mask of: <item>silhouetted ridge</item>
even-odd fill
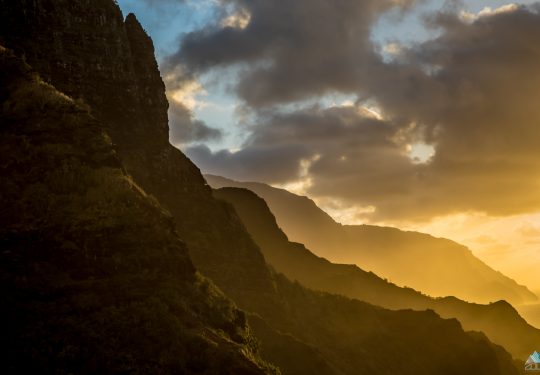
[[[244,315],[213,284],[196,273],[185,246],[177,236],[171,216],[126,174],[100,122],[91,116],[86,109],[42,81],[19,59],[0,47],[0,149],[2,181],[0,191],[3,212],[0,218],[0,292],[3,298],[0,372],[4,374],[108,374],[112,373],[213,374],[264,374],[266,365],[259,359]]]
[[[366,225],[342,225],[335,222],[310,199],[293,194],[285,190],[254,182],[238,182],[217,176],[207,175],[207,180],[213,188],[228,187],[246,188],[256,193],[267,202],[279,225],[292,241],[303,243],[316,254],[335,262],[357,264],[364,269],[375,272],[379,276],[387,278],[398,285],[411,287],[434,296],[454,295],[468,301],[487,303],[503,299],[515,304],[536,301],[537,297],[525,287],[489,267],[473,255],[469,249],[452,241],[416,232],[405,232],[395,228]],[[461,272],[455,273],[456,267]]]
[[[290,242],[278,226],[265,201],[249,190],[241,188],[222,188],[214,192],[215,196],[228,202],[233,205],[250,233],[261,249],[268,262],[278,271],[310,288],[343,295],[388,308],[395,309],[411,308],[417,310],[432,309],[445,318],[458,318],[466,330],[473,330],[485,332],[491,340],[503,346],[517,357],[524,359],[529,355],[530,349],[540,342],[540,330],[536,329],[523,320],[512,306],[503,300],[487,305],[482,305],[464,302],[454,297],[438,298],[434,299],[409,288],[401,288],[382,279],[370,272],[366,272],[354,265],[334,264],[313,254],[301,244]]]

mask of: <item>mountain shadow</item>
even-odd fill
[[[250,182],[239,182],[216,176],[206,175],[208,183],[215,188],[228,187],[236,187],[249,189],[265,200],[276,218],[278,224],[292,241],[302,243],[316,254],[336,263],[355,264],[401,286],[407,286],[436,297],[453,296],[470,302],[487,303],[504,300],[516,305],[537,301],[537,297],[525,287],[518,284],[513,280],[494,270],[475,257],[469,249],[452,241],[416,232],[407,232],[394,228],[365,225],[342,225],[337,223],[311,200],[265,184]]]

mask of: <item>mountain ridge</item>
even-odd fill
[[[338,263],[357,264],[401,286],[406,286],[437,297],[452,295],[467,301],[486,303],[504,299],[516,304],[537,300],[537,296],[501,273],[490,268],[473,255],[470,249],[453,241],[421,233],[402,231],[396,228],[365,225],[359,226],[342,225],[337,223],[311,200],[306,197],[300,197],[285,190],[271,187],[262,183],[239,182],[217,176],[206,175],[207,181],[211,186],[218,188],[227,186],[245,188],[253,191],[265,200],[276,218],[278,224],[292,241],[302,243],[316,254]],[[467,273],[458,277],[451,270],[455,267],[459,267]],[[400,266],[405,263],[411,266],[406,269]],[[471,289],[474,283],[481,285]],[[428,253],[423,249],[431,249]],[[502,294],[496,290],[503,290]]]
[[[42,81],[29,67],[0,45],[0,147],[2,180],[0,191],[3,213],[0,217],[0,258],[1,290],[4,302],[2,310],[1,371],[8,374],[33,373],[199,373],[203,370],[217,374],[270,374],[269,368],[258,357],[245,315],[210,282],[198,274],[189,257],[187,248],[177,236],[171,216],[126,174],[101,123],[91,116],[86,108]]]
[[[517,357],[525,359],[531,347],[540,342],[540,330],[529,325],[509,303],[500,301],[486,305],[467,303],[454,297],[434,298],[422,294],[412,289],[401,288],[381,278],[354,265],[334,264],[323,258],[318,257],[301,244],[289,242],[288,238],[280,229],[265,201],[249,190],[229,187],[213,191],[215,196],[233,205],[250,233],[261,249],[267,260],[276,270],[310,288],[354,298],[390,309],[408,309],[421,310],[432,309],[444,318],[457,318],[466,330],[482,331],[494,342],[503,346]]]

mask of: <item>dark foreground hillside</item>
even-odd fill
[[[255,341],[247,325],[245,316],[210,282],[195,271],[185,246],[176,235],[172,218],[126,174],[99,122],[89,115],[87,110],[43,82],[18,59],[0,46],[0,158],[2,162],[0,192],[2,211],[0,218],[0,292],[2,296],[2,324],[0,374],[86,373],[91,374],[125,373],[250,374],[267,374],[255,352]]]

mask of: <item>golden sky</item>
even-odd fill
[[[393,226],[401,229],[421,232],[430,234],[436,237],[448,238],[469,247],[477,257],[493,268],[512,278],[533,291],[540,294],[540,237],[540,212],[529,214],[495,217],[480,213],[473,213],[469,212],[437,217],[426,222],[392,221],[369,223],[384,226]],[[318,205],[338,222],[345,224],[366,224],[365,214],[371,212],[375,207],[344,206],[338,199],[314,199]],[[306,193],[306,186],[300,183],[283,186],[277,186],[302,195]]]
[[[536,292],[540,292],[540,213],[496,218],[480,214],[462,214],[434,219],[430,224],[414,224],[409,226],[405,225],[406,229],[416,230],[432,234],[439,237],[449,238],[466,245],[473,250],[474,254],[491,266],[495,269],[500,271]]]

